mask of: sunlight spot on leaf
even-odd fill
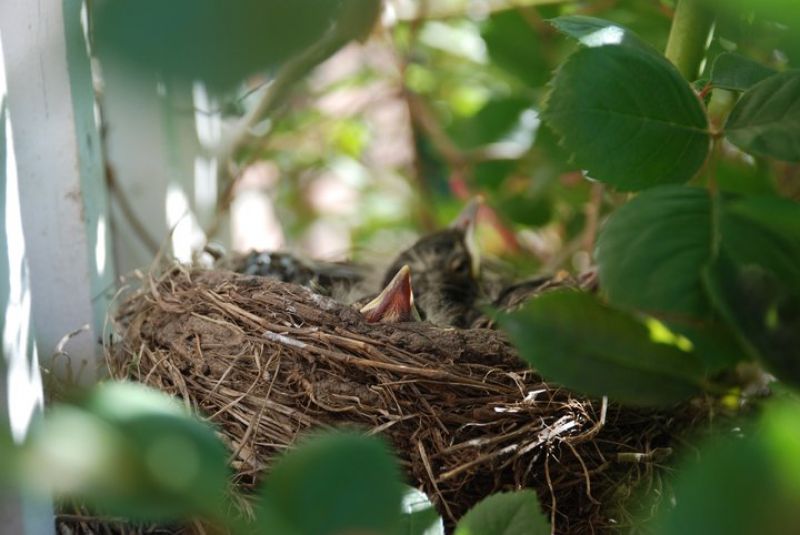
[[[588,47],[595,47],[607,45],[613,45],[622,43],[626,32],[621,28],[616,26],[608,26],[585,36],[580,39],[581,43]]]
[[[774,304],[767,311],[765,318],[765,327],[771,331],[775,331],[779,327],[780,321],[777,308]]]
[[[685,337],[675,333],[668,328],[665,324],[653,318],[646,318],[645,323],[650,333],[650,339],[655,343],[665,344],[674,346],[685,352],[690,352],[694,349],[691,341]]]

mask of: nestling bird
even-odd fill
[[[598,291],[596,270],[589,270],[575,278],[565,271],[560,271],[552,275],[541,276],[513,283],[504,287],[490,303],[489,308],[499,312],[508,312],[518,309],[528,302],[547,292],[567,288],[589,292],[594,292]],[[492,317],[486,316],[477,316],[473,322],[470,328],[492,328],[496,325]]]
[[[333,295],[346,294],[363,282],[366,277],[367,270],[362,266],[354,263],[349,263],[314,261],[307,261],[289,253],[283,252],[261,252],[253,251],[246,256],[239,259],[233,266],[234,271],[250,275],[267,276],[275,279],[308,287],[321,294],[329,296]]]
[[[412,285],[416,292],[416,306],[422,319],[440,325],[467,327],[478,314],[474,306],[479,294],[478,274],[479,268],[479,258],[474,242],[474,228],[481,199],[474,199],[459,215],[449,228],[424,236],[398,256],[386,272],[384,286],[388,285],[392,277],[404,266],[410,267]]]

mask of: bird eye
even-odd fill
[[[453,259],[450,263],[450,268],[451,272],[459,274],[464,274],[468,273],[470,267],[468,259],[464,257],[460,256]]]

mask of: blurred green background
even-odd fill
[[[584,2],[548,0],[504,1],[406,0],[325,2],[323,10],[314,2],[239,2],[227,5],[208,0],[187,6],[177,1],[157,8],[146,2],[96,2],[93,20],[96,52],[113,79],[115,65],[132,66],[156,82],[147,89],[164,102],[154,127],[166,125],[167,159],[191,183],[162,226],[175,227],[173,245],[180,258],[210,239],[239,250],[283,248],[320,258],[380,258],[421,233],[444,225],[472,195],[484,194],[488,206],[481,215],[480,240],[483,252],[508,259],[526,273],[589,268],[599,221],[627,197],[585,179],[539,118],[553,70],[578,46],[558,33],[547,19],[570,14],[592,15],[623,24],[659,50],[664,50],[675,5],[667,0],[611,0]],[[776,69],[785,69],[797,59],[791,29],[747,9],[720,10],[708,58],[732,51]],[[756,163],[728,144],[718,172],[722,188],[775,191],[797,198],[796,165]],[[145,178],[114,157],[116,145],[134,143],[119,130],[136,127],[119,120],[109,128],[110,161],[121,184],[111,195],[128,195],[127,203],[144,228],[133,241],[149,244],[150,251],[164,238],[136,199]],[[137,267],[135,261],[117,258],[121,272]],[[110,80],[107,98],[109,107],[124,108],[113,95]],[[728,110],[724,95],[717,96],[710,108]],[[764,166],[779,166],[781,171],[770,175]],[[709,77],[711,61],[706,62],[703,77]],[[117,214],[121,228],[129,217]],[[128,114],[139,113],[133,100]],[[174,164],[194,157],[194,164]]]

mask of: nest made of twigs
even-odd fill
[[[119,339],[107,353],[112,377],[136,380],[181,398],[186,405],[216,425],[231,451],[237,484],[244,490],[253,487],[275,456],[283,452],[310,428],[350,426],[387,438],[400,458],[410,483],[427,493],[450,524],[479,500],[496,491],[531,487],[536,489],[558,532],[587,533],[630,527],[632,521],[623,505],[636,486],[660,485],[652,467],[669,451],[673,434],[687,427],[697,414],[686,408],[667,414],[622,408],[583,398],[546,382],[522,362],[502,333],[494,330],[440,328],[427,323],[366,324],[358,311],[296,285],[224,271],[203,271],[175,265],[158,276],[151,273],[121,304],[115,323]]]

